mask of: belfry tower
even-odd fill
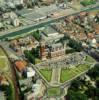
[[[46,60],[46,56],[45,49],[45,41],[40,41],[40,57],[42,60]]]

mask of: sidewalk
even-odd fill
[[[52,75],[51,84],[54,85],[58,85],[60,82],[60,80],[61,68],[54,68],[52,71]]]

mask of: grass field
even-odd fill
[[[3,50],[2,49],[1,47],[0,49],[0,70],[4,70],[2,69],[5,68],[7,66],[6,59],[7,59],[5,54]]]
[[[11,78],[10,79],[10,75],[12,76],[10,73],[9,75],[10,70],[11,72],[8,59],[5,54],[3,50],[2,49],[1,47],[0,49],[0,71],[3,72],[4,72],[4,74],[8,80],[10,84],[10,88],[9,89],[11,90],[8,90],[12,93],[8,94],[8,100],[14,100],[15,96],[14,86]],[[7,72],[8,70],[9,72]],[[6,69],[6,70],[5,71],[5,69]],[[9,93],[9,92],[8,91],[8,93]]]
[[[94,60],[91,56],[87,55],[85,61],[90,62],[91,63],[96,62],[95,59]]]
[[[60,95],[60,89],[57,87],[52,87],[47,90],[48,97]]]
[[[52,74],[52,70],[50,69],[41,69],[39,70],[40,72],[48,82],[50,82]]]
[[[84,64],[80,65],[79,65],[74,68],[70,69],[62,69],[61,72],[60,82],[62,83],[71,79],[75,77],[85,71],[89,69],[90,67],[90,65]]]
[[[93,4],[97,3],[96,2],[95,0],[84,0],[80,3],[85,6]]]
[[[4,58],[0,58],[0,70],[1,70],[7,66],[6,59]]]
[[[4,56],[5,54],[1,48],[0,49],[0,56]]]

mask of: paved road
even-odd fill
[[[52,73],[51,85],[52,83],[54,86],[58,84],[59,82],[60,84],[60,80],[61,68],[53,68]]]
[[[6,51],[9,56],[9,58],[15,57],[13,58],[18,58],[18,54],[17,56],[16,53],[9,47],[9,43],[7,42],[0,42],[0,44]]]
[[[47,25],[56,21],[64,18],[71,15],[75,15],[83,11],[87,11],[95,9],[99,9],[99,6],[97,6],[98,4],[95,6],[95,5],[91,7],[83,9],[83,10],[76,11],[76,10],[71,11],[71,13],[69,10],[69,14],[65,13],[67,14],[63,16],[63,15],[59,17],[51,19],[48,19],[42,22],[41,22],[34,24],[22,27],[14,29],[12,32],[12,30],[5,32],[0,33],[0,39],[3,39],[7,37],[12,37],[20,35],[25,34],[30,31],[37,28],[44,27],[42,26]],[[67,12],[68,12],[68,11],[67,10]]]

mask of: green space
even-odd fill
[[[55,96],[61,95],[60,94],[60,89],[57,87],[52,87],[47,90],[48,97]]]
[[[15,90],[12,80],[10,80],[10,90],[11,88],[10,92],[11,91],[9,100],[11,100],[15,99]],[[11,98],[13,99],[10,99]]]
[[[96,59],[94,59],[90,56],[87,55],[85,61],[92,63],[97,61],[94,60]]]
[[[72,81],[71,85],[68,90],[67,93],[66,97],[69,98],[71,99],[69,100],[99,100],[99,64],[96,64],[95,66],[88,71],[86,75],[88,76],[86,77],[85,75],[85,78],[81,79],[82,78],[78,78]],[[88,79],[88,80],[85,79],[89,78]]]
[[[14,100],[15,99],[15,95],[14,86],[12,81],[9,77],[9,75],[5,75],[9,82],[9,86],[4,86],[5,88],[6,93],[7,97],[7,100]]]
[[[0,69],[1,71],[3,67],[4,69],[7,65],[6,62],[6,58],[0,58]]]
[[[89,5],[97,3],[96,2],[96,0],[84,0],[80,3],[85,6]]]
[[[40,38],[40,33],[38,29],[37,31],[33,32],[33,36],[35,37],[35,40],[36,38],[39,42]]]
[[[0,48],[0,71],[3,71],[3,73],[9,82],[10,83],[9,86],[3,85],[5,86],[2,86],[3,91],[4,89],[6,96],[7,94],[7,100],[14,100],[15,94],[14,90],[14,86],[11,78],[12,76],[12,75],[8,73],[10,72],[11,74],[10,70],[11,71],[9,64],[8,58],[6,56],[2,48]],[[6,67],[6,71],[5,69]],[[7,73],[7,71],[8,71],[8,72]]]
[[[4,51],[3,52],[2,48],[0,48],[0,70],[1,70],[7,66],[6,63],[7,58],[6,57]]]
[[[47,81],[50,82],[52,74],[52,69],[41,69],[39,70],[40,72]]]
[[[35,59],[35,64],[38,64],[42,62],[40,59],[36,58]]]
[[[70,54],[76,52],[74,49],[66,49],[65,53],[68,54]]]
[[[69,69],[62,69],[61,72],[60,82],[62,83],[71,79],[75,77],[83,72],[88,70],[90,67],[90,65],[84,64],[79,64],[81,65],[77,65],[75,68]]]
[[[0,50],[0,56],[4,56],[5,54],[3,50],[2,49],[1,47]]]
[[[39,58],[39,47],[35,48],[31,49],[33,50],[25,50],[24,52],[25,56],[31,63],[36,64],[40,63],[41,61]]]

